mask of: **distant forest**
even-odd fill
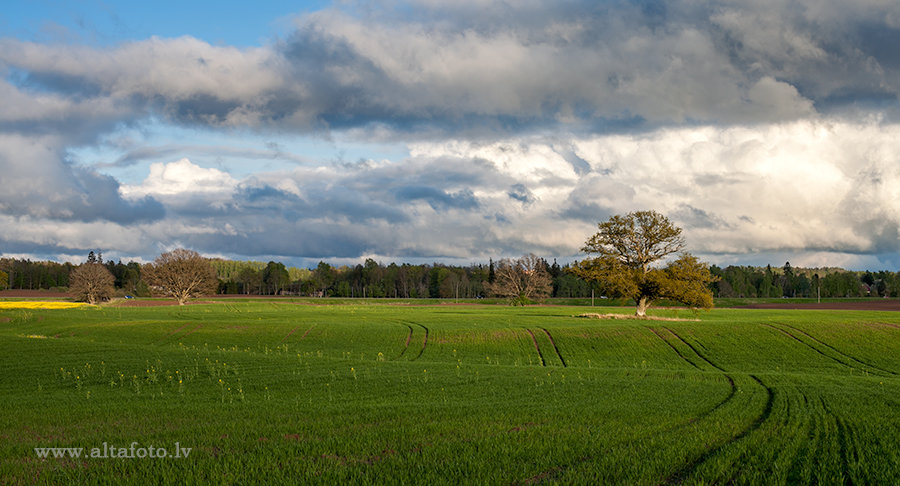
[[[452,298],[469,299],[487,297],[485,284],[494,281],[494,263],[454,266],[437,263],[429,265],[394,264],[385,265],[370,259],[356,266],[333,266],[322,261],[313,269],[286,267],[283,263],[210,259],[219,279],[219,294],[312,296],[317,297],[417,298]],[[887,271],[871,272],[848,271],[838,268],[794,268],[788,263],[781,267],[711,266],[710,271],[720,279],[711,285],[714,297],[799,297],[814,298],[818,295],[824,298],[847,297],[900,297],[900,273]],[[41,289],[66,291],[69,284],[69,275],[76,266],[72,264],[22,259],[0,258],[0,289]],[[106,261],[98,254],[100,262],[108,268],[115,278],[116,289],[121,295],[150,296],[150,290],[142,278],[141,264]],[[543,260],[553,282],[552,298],[582,298],[591,296],[591,285],[569,272],[569,266]]]

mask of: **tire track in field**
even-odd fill
[[[203,325],[202,322],[195,327],[189,331],[185,334],[180,337],[183,338],[195,332],[200,329]]]
[[[812,350],[826,358],[849,368],[864,372],[869,372],[868,370],[860,368],[851,362],[855,361],[863,366],[867,366],[882,373],[886,373],[892,375],[896,375],[897,373],[880,368],[861,361],[851,356],[847,355],[832,347],[814,338],[808,334],[800,330],[784,324],[779,324],[804,335],[814,342],[830,349],[848,361],[839,359],[824,352],[819,348],[804,341],[788,331],[770,324],[762,324],[762,325],[780,332]]]
[[[413,357],[409,358],[409,361],[414,361],[420,358],[427,348],[430,335],[430,329],[423,325],[413,321],[394,320],[393,322],[407,327],[408,331],[406,338],[404,342],[404,346],[399,355],[392,359],[397,361],[405,356],[411,355],[409,348],[413,340],[414,334],[416,330],[415,326],[422,329],[424,331],[424,335],[421,346],[417,354]]]
[[[850,360],[879,371],[893,375],[897,375],[897,373],[889,370],[884,369],[845,353],[827,343],[824,342],[814,337],[802,330],[786,324],[779,323],[779,325],[786,327],[806,336],[811,340],[830,349],[836,353]]]
[[[398,360],[404,356],[409,347],[413,333],[413,327],[407,324],[402,324],[407,327],[409,331],[407,336],[405,342],[404,346],[400,353],[394,360]]]
[[[767,396],[766,404],[762,412],[750,425],[734,436],[717,446],[709,448],[693,461],[683,466],[663,481],[664,484],[680,484],[684,481],[705,462],[724,448],[742,439],[760,427],[771,415],[775,394],[773,389],[767,386],[755,375],[748,376],[765,389]],[[725,375],[732,387],[732,393],[723,402],[716,406],[714,410],[732,398],[736,390],[733,378],[722,368],[698,351],[696,347],[692,345],[668,327],[663,327],[696,354],[702,360]]]
[[[692,345],[685,340],[671,329],[667,327],[662,327],[674,336],[681,342],[689,348],[702,360],[714,368],[718,370],[723,373],[727,373],[725,370],[714,363],[701,353]]]
[[[541,365],[542,366],[546,367],[546,363],[543,356],[536,338],[532,330],[525,328],[525,329],[530,336],[537,352],[539,356]]]
[[[683,360],[695,368],[701,370],[699,366],[685,356],[672,344],[667,340],[655,329],[651,327],[647,328],[652,332],[658,337],[668,346]]]
[[[787,469],[786,477],[788,484],[796,484],[801,483],[804,476],[804,470],[811,456],[815,456],[814,443],[809,444],[814,436],[817,417],[809,412],[805,434],[801,436],[807,438],[805,443],[798,448],[790,465]],[[803,400],[803,410],[809,410],[809,399],[803,391],[797,390]]]
[[[549,331],[545,328],[540,328],[547,336],[563,367],[567,367],[565,360],[561,354],[558,347]]]
[[[825,413],[829,415],[834,421],[838,432],[837,436],[839,451],[841,458],[842,469],[845,473],[850,471],[851,454],[848,442],[848,435],[850,435],[847,429],[847,424],[825,404],[825,400],[820,397],[819,400]],[[853,484],[852,477],[843,477],[843,484]],[[853,462],[859,458],[852,458]]]
[[[177,333],[179,332],[186,327],[190,325],[190,323],[185,323],[185,324],[179,327],[173,331],[171,331],[167,333],[162,337],[154,341],[152,344],[157,344],[161,345],[164,341],[172,335]]]
[[[293,328],[289,333],[276,343],[276,346],[286,341],[290,336],[294,334],[296,330],[300,328],[300,326],[296,326],[298,327]],[[297,341],[300,341],[304,339],[315,326],[314,324],[308,328],[304,333]]]
[[[417,323],[413,323],[422,328],[425,333],[424,338],[422,343],[422,347],[417,355],[410,361],[414,361],[421,357],[427,347],[429,335],[429,329],[425,326]],[[409,339],[407,342],[407,347],[408,345]],[[411,333],[409,337],[411,339]]]
[[[717,446],[708,449],[695,460],[687,464],[663,481],[663,484],[681,484],[695,471],[705,462],[726,447],[744,438],[761,427],[764,422],[770,418],[774,402],[775,394],[773,389],[767,386],[755,375],[747,375],[766,390],[767,396],[767,400],[763,411],[751,424],[736,435]]]
[[[734,398],[737,391],[736,385],[732,377],[703,356],[698,353],[695,348],[689,344],[676,334],[670,328],[663,328],[691,349],[698,357],[719,370],[727,380],[729,384],[729,393],[725,398],[708,410],[692,418],[688,423],[694,423],[706,417],[725,405]],[[680,357],[685,361],[693,366],[698,370],[703,371],[703,369],[687,357],[671,343],[667,340],[654,328],[648,328],[669,346]]]
[[[735,397],[737,388],[733,378],[697,352],[694,347],[685,342],[682,338],[669,329],[664,328],[670,333],[685,344],[710,365],[723,372],[729,383],[730,389],[729,394],[721,401],[708,410],[683,422],[653,433],[652,435],[667,433],[695,423],[721,408]],[[598,455],[589,455],[578,458],[569,463],[557,466],[541,472],[524,480],[518,480],[511,484],[539,484],[556,480],[568,470],[587,462],[595,459]],[[698,370],[703,371],[700,367],[688,359],[684,355],[653,328],[648,328],[653,332],[676,352],[679,356]],[[537,341],[532,331],[526,328],[532,339],[543,361]],[[609,447],[619,447],[622,443],[609,445]],[[643,437],[639,437],[632,440],[641,441]],[[700,466],[698,461],[693,468]]]
[[[178,333],[190,325],[192,323],[188,323],[169,333],[165,336],[156,342],[156,344],[161,346],[165,344],[169,344],[175,340],[182,339],[187,336],[200,329],[204,325],[201,323],[199,323],[190,330],[184,334],[180,336],[176,335]]]

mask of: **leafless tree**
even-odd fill
[[[97,263],[84,263],[73,270],[69,278],[69,291],[77,300],[93,304],[110,299],[114,293],[114,286],[115,278],[104,265]]]
[[[509,259],[500,260],[495,267],[495,281],[489,285],[489,292],[496,296],[509,298],[513,304],[525,304],[533,300],[549,296],[552,291],[552,279],[546,267],[546,263],[539,257],[533,254],[529,254],[515,260]]]
[[[155,259],[153,263],[145,265],[143,271],[146,279],[151,286],[176,299],[181,306],[191,298],[216,292],[218,282],[215,270],[208,260],[195,251],[184,249],[177,249],[170,252],[164,253]]]

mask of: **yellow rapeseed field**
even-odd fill
[[[63,302],[39,301],[10,301],[6,302],[0,302],[0,310],[9,309],[68,309],[81,307],[87,305],[83,303]]]

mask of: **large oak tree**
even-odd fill
[[[164,253],[155,259],[153,263],[148,264],[142,269],[148,283],[153,287],[176,299],[180,305],[184,305],[190,298],[215,293],[218,285],[218,281],[215,270],[208,260],[195,251],[184,249],[178,249]]]
[[[636,302],[636,315],[643,316],[654,301],[660,299],[670,299],[694,308],[710,308],[713,304],[709,283],[715,280],[706,265],[690,254],[684,253],[664,268],[654,266],[669,256],[681,252],[685,246],[682,230],[663,215],[654,211],[637,211],[624,216],[617,215],[598,225],[600,231],[588,239],[582,251],[598,255],[576,263],[573,268],[575,273],[588,281],[595,282],[609,295],[629,297]]]

